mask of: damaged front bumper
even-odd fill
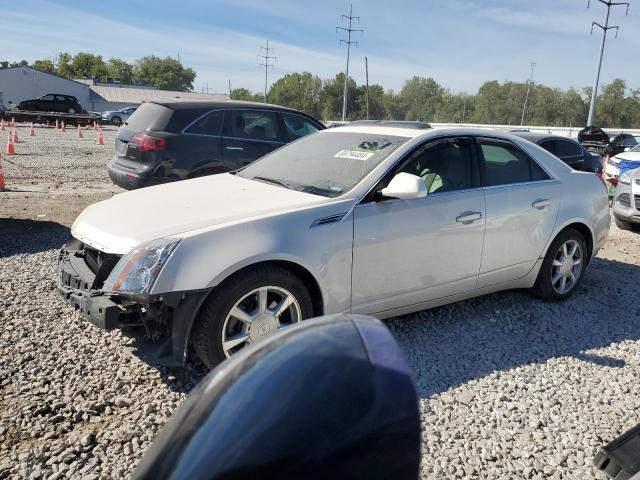
[[[210,291],[209,289],[184,292],[174,292],[158,295],[114,295],[101,290],[102,284],[119,259],[117,256],[108,256],[87,248],[77,240],[73,239],[60,250],[58,257],[57,289],[61,296],[80,313],[82,317],[97,327],[106,330],[121,329],[141,338],[146,343],[145,350],[150,351],[149,345],[153,344],[151,357],[155,363],[172,366],[183,366],[186,360],[190,331],[200,306]]]

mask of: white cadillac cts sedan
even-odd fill
[[[127,192],[88,207],[74,222],[71,237],[59,254],[58,290],[90,322],[103,329],[120,328],[158,338],[157,361],[183,365],[190,345],[210,368],[247,345],[303,319],[338,312],[362,313],[387,318],[505,289],[530,288],[545,301],[564,300],[577,290],[590,261],[606,240],[610,224],[606,189],[597,175],[575,171],[543,149],[518,137],[491,130],[404,128],[382,122],[378,125],[355,125],[325,130],[291,143],[238,171]]]

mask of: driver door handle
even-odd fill
[[[540,198],[538,199],[537,199],[532,203],[532,207],[541,210],[551,205],[550,199],[546,199]]]
[[[464,212],[456,218],[456,221],[460,223],[470,223],[478,220],[482,218],[482,216],[481,212]]]
[[[243,151],[244,149],[243,147],[237,146],[226,146],[225,149],[228,150],[239,151]]]

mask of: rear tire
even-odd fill
[[[120,126],[122,123],[122,122],[121,118],[116,116],[117,117],[113,117],[111,123],[116,126]]]
[[[585,239],[581,233],[573,229],[567,229],[560,233],[551,244],[544,259],[535,284],[532,290],[535,295],[545,301],[556,302],[565,300],[574,294],[582,280],[589,260],[587,256],[588,252]]]
[[[232,277],[215,289],[205,301],[196,319],[191,336],[191,342],[196,352],[205,365],[211,369],[247,345],[275,332],[282,322],[282,327],[293,324],[313,316],[313,306],[311,296],[301,280],[287,269],[274,265],[260,266]],[[285,295],[292,296],[293,302],[272,322],[269,316],[276,311],[278,306],[285,299]],[[255,310],[249,311],[243,306],[245,301],[251,302],[254,294],[256,298]],[[258,296],[263,290],[269,290],[263,304],[266,310],[260,308]],[[235,312],[239,308],[247,317],[243,322],[236,316],[231,314],[232,308]],[[236,346],[230,347],[232,340],[246,337],[246,340]],[[279,304],[279,291],[283,294]],[[223,339],[228,340],[223,347]]]

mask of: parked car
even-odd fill
[[[603,160],[601,156],[590,152],[576,141],[568,138],[540,133],[536,133],[520,131],[513,131],[514,134],[532,142],[540,146],[560,159],[575,170],[597,173],[601,173],[603,169]]]
[[[59,112],[72,114],[81,113],[84,111],[82,107],[79,103],[76,97],[64,94],[45,94],[38,98],[21,101],[17,105],[17,110],[51,112]]]
[[[611,157],[608,157],[605,165],[604,176],[608,186],[610,196],[614,195],[620,176],[627,171],[640,168],[640,145],[628,150]]]
[[[142,104],[118,132],[116,139],[116,153],[108,165],[108,173],[114,183],[126,189],[130,189],[235,170],[250,163],[287,143],[325,128],[320,122],[299,111],[273,105],[236,101],[198,101],[171,100],[164,102],[147,102]]]
[[[606,132],[599,127],[595,126],[587,126],[579,132],[577,138],[579,143],[590,152],[604,157],[610,142],[610,137]]]
[[[615,136],[610,142],[605,154],[609,156],[614,156],[626,151],[628,151],[640,144],[640,136],[636,136],[626,133],[622,133]]]
[[[612,209],[616,224],[620,229],[640,231],[640,162],[637,162],[636,168],[628,170],[620,174],[612,203]]]
[[[135,480],[230,479],[239,480],[270,479],[324,480],[329,479],[418,480],[421,455],[421,427],[418,400],[411,373],[393,336],[380,321],[365,316],[333,315],[304,322],[241,352],[225,362],[204,378],[168,421],[132,474]]]
[[[136,111],[137,107],[128,107],[113,111],[105,111],[101,113],[101,118],[102,122],[109,123],[114,125],[119,126],[123,123]]]
[[[369,125],[338,127],[304,137],[237,171],[124,193],[87,207],[72,225],[71,236],[59,255],[58,291],[92,323],[104,329],[146,327],[149,331],[168,334],[169,340],[162,347],[174,363],[183,364],[189,343],[210,368],[247,345],[309,317],[342,312],[369,314],[383,319],[497,291],[514,288],[529,288],[546,301],[561,301],[574,294],[591,260],[606,241],[610,221],[607,194],[600,179],[593,174],[576,171],[537,145],[507,133],[476,129],[416,129]]]

